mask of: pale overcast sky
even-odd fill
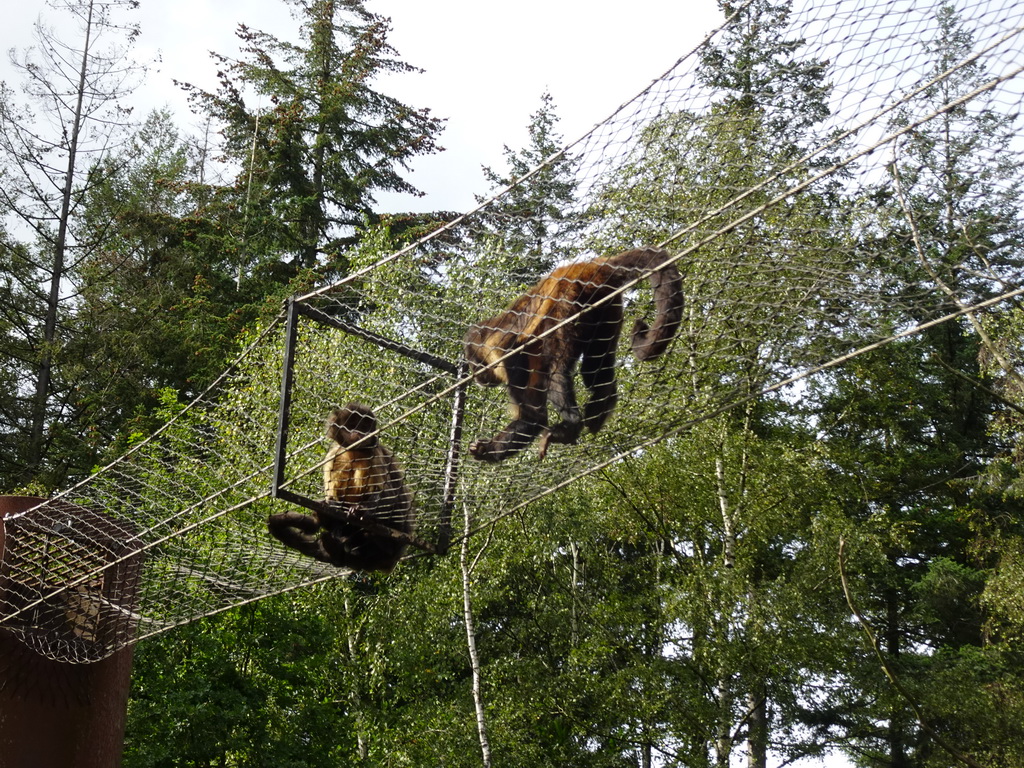
[[[634,0],[626,4],[604,4],[605,10],[581,10],[585,4],[566,0],[521,0],[512,7],[468,0],[367,0],[366,8],[392,20],[391,42],[401,60],[426,71],[382,81],[380,89],[414,107],[429,107],[433,115],[448,119],[439,143],[448,151],[416,161],[410,181],[430,196],[425,201],[401,200],[395,207],[464,210],[474,207],[473,195],[486,191],[481,164],[503,170],[502,145],[518,149],[526,143],[526,127],[545,89],[552,93],[560,120],[559,131],[566,140],[574,140],[660,76],[718,25],[722,17],[713,0],[666,3],[661,0]],[[163,61],[134,96],[143,110],[167,104],[179,114],[182,126],[193,123],[182,94],[171,82],[175,79],[214,88],[216,69],[207,52],[212,51],[231,56],[238,52],[235,30],[239,22],[293,41],[295,26],[285,2],[228,0],[143,0],[136,14],[142,30],[134,50],[137,61],[150,62],[160,51]],[[40,0],[8,0],[0,33],[0,77],[11,82],[7,51],[32,42],[32,25],[41,13],[53,21],[60,18]]]

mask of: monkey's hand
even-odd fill
[[[361,503],[357,502],[348,503],[337,501],[328,500],[324,502],[323,511],[323,515],[329,520],[341,522],[355,518],[359,518],[363,515]]]
[[[351,520],[363,521],[370,518],[369,511],[369,507],[361,503],[354,503],[348,506],[346,513],[347,518]]]
[[[494,441],[488,440],[476,440],[469,447],[469,453],[475,458],[479,460],[494,463],[501,461],[504,457],[503,453],[497,450]]]
[[[546,416],[543,412],[535,413],[531,411],[526,418],[522,417],[515,419],[501,432],[490,439],[479,439],[469,445],[469,453],[478,460],[490,462],[501,462],[527,448],[546,427]]]

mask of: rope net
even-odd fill
[[[245,602],[351,573],[285,546],[267,533],[267,516],[302,509],[293,499],[323,500],[323,467],[329,446],[323,423],[332,408],[357,401],[373,408],[381,440],[400,462],[416,508],[416,539],[443,552],[452,507],[472,509],[476,529],[451,531],[457,540],[596,470],[757,397],[798,398],[807,379],[867,350],[942,323],[972,323],[988,309],[1018,300],[1019,246],[994,226],[975,244],[979,216],[996,210],[1016,222],[1021,145],[1014,137],[1022,92],[1024,2],[1004,1],[940,4],[840,0],[795,6],[773,51],[756,34],[764,3],[745,3],[701,45],[604,121],[492,198],[409,247],[383,257],[372,236],[351,256],[351,275],[290,302],[291,313],[264,330],[209,390],[185,408],[168,399],[165,427],[84,482],[5,521],[0,580],[0,623],[46,657],[69,662],[90,662],[138,640]],[[625,324],[616,357],[617,402],[603,429],[560,443],[552,408],[548,434],[538,427],[501,461],[479,461],[469,446],[497,436],[509,421],[507,389],[473,387],[461,360],[466,329],[498,315],[558,266],[646,247],[665,249],[682,280],[683,312],[666,353],[641,363],[628,351],[633,318],[655,318],[649,268],[636,270],[613,292],[602,295],[604,311],[622,301]],[[916,212],[933,187],[951,151],[964,184],[955,209],[924,222]],[[554,339],[562,328],[586,326],[599,312],[580,307],[537,333]],[[944,252],[930,235],[946,223],[972,246]],[[737,81],[713,74],[717,59],[749,57]],[[522,335],[501,354],[530,356]],[[282,402],[285,440],[277,451]]]

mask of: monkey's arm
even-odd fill
[[[324,546],[332,564],[357,570],[391,572],[407,548],[404,543],[388,537],[376,535],[355,526],[339,525],[325,532],[323,536]]]
[[[499,462],[519,452],[531,444],[547,425],[546,401],[547,397],[545,377],[539,367],[541,363],[539,356],[520,353],[510,356],[503,364],[507,380],[507,388],[513,419],[502,431],[489,440],[478,440],[471,444],[469,450],[471,455],[482,461]],[[538,370],[531,371],[526,365],[532,361]]]
[[[538,457],[544,459],[549,443],[573,444],[577,442],[583,426],[577,400],[571,367],[568,371],[562,369],[551,372],[548,396],[552,405],[562,420],[543,431],[538,446]]]
[[[514,408],[515,418],[499,433],[490,440],[477,440],[471,444],[469,450],[471,455],[480,460],[490,462],[499,462],[521,451],[532,443],[545,428],[546,418],[539,413],[529,411],[526,407]]]

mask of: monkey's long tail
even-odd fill
[[[656,358],[664,353],[677,332],[682,320],[684,298],[682,288],[682,278],[675,264],[666,264],[671,255],[668,251],[650,248],[627,251],[607,259],[610,264],[633,271],[651,271],[650,278],[656,309],[654,323],[650,325],[640,318],[635,321],[632,333],[632,351],[637,360],[644,361]],[[630,277],[637,276],[623,274],[623,282]]]

